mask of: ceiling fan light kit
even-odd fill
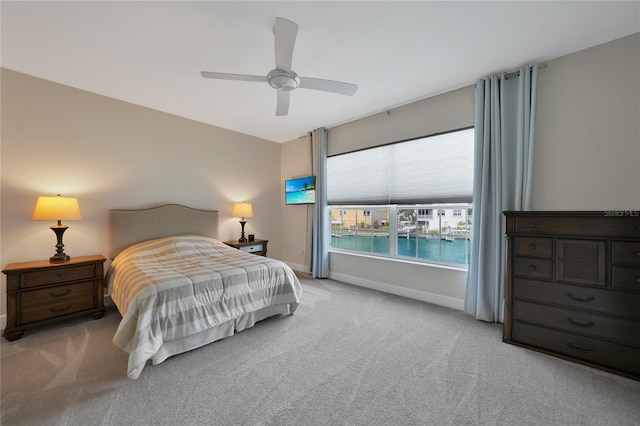
[[[355,84],[323,79],[302,77],[298,76],[291,68],[294,47],[298,29],[297,23],[276,16],[274,29],[275,47],[275,57],[276,67],[265,76],[260,76],[202,71],[201,75],[206,78],[247,81],[266,82],[277,91],[277,97],[276,116],[283,116],[288,114],[290,97],[290,92],[298,88],[317,90],[352,96],[356,93],[358,86]]]
[[[293,90],[299,87],[300,83],[300,79],[298,75],[294,72],[289,72],[282,70],[276,68],[269,72],[267,78],[269,85],[275,89],[287,91]]]

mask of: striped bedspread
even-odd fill
[[[293,313],[302,293],[302,288],[292,269],[281,261],[246,253],[226,245],[216,239],[197,236],[179,236],[162,238],[137,244],[126,249],[113,260],[106,277],[107,289],[123,318],[112,341],[129,354],[128,376],[135,379],[139,376],[146,363],[165,342],[186,337],[237,319],[246,314],[274,305],[290,304]]]

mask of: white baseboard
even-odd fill
[[[309,273],[306,269],[305,265],[292,263],[287,261],[282,261],[289,266],[295,271],[307,273]]]
[[[355,285],[383,292],[413,299],[461,311],[464,311],[464,300],[423,291],[370,280],[343,274],[330,272],[329,278]]]

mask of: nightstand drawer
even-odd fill
[[[68,299],[72,299],[76,297],[89,296],[93,296],[95,285],[95,281],[87,281],[83,282],[59,286],[38,290],[23,292],[20,297],[20,306],[24,308],[45,303],[53,303]]]
[[[225,241],[224,243],[229,246],[233,247],[244,252],[257,255],[264,256],[266,257],[267,253],[267,248],[268,240],[258,239],[253,240],[255,241]]]
[[[250,245],[246,245],[239,247],[240,250],[245,252],[252,253],[264,251],[262,242],[257,244]]]
[[[56,317],[92,309],[94,306],[94,299],[85,297],[65,300],[59,302],[22,309],[21,314],[21,323],[26,324],[42,320],[52,319]]]
[[[40,271],[28,272],[20,274],[20,288],[26,288],[48,284],[52,284],[94,278],[96,274],[95,266],[93,264],[70,267],[58,267],[41,270]]]

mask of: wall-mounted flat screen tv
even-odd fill
[[[315,203],[316,176],[305,177],[285,180],[285,204],[289,205],[304,204],[310,204]]]

